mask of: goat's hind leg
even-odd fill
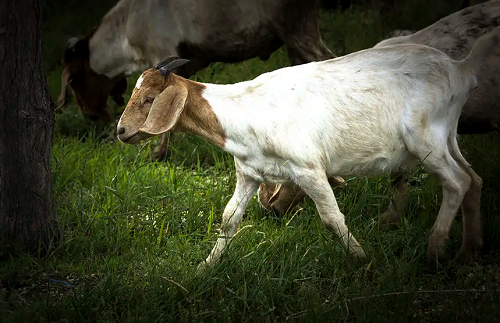
[[[405,136],[405,144],[409,152],[419,159],[423,164],[427,171],[437,176],[442,186],[442,202],[435,222],[430,232],[427,253],[428,260],[432,260],[444,256],[444,248],[449,235],[450,228],[467,191],[471,183],[471,178],[468,174],[453,157],[450,145],[450,138],[455,138],[456,132],[451,129],[444,136],[442,125],[436,121],[422,130],[420,124],[408,124],[407,128],[414,130],[412,135]]]
[[[478,247],[482,246],[482,237],[480,211],[480,203],[482,184],[482,179],[478,176],[465,159],[461,153],[455,136],[449,137],[449,146],[451,155],[461,167],[471,178],[471,184],[463,199],[462,204],[463,228],[463,236],[462,245],[459,253],[460,257],[469,258]]]
[[[463,200],[466,193],[469,189],[471,178],[460,166],[450,154],[447,149],[444,151],[435,150],[426,158],[422,158],[424,165],[428,171],[436,175],[441,182],[443,195],[442,203],[436,220],[431,230],[427,252],[428,259],[433,259],[444,255],[444,247],[447,240],[452,223]]]
[[[297,179],[296,182],[315,203],[322,221],[328,228],[333,229],[336,234],[340,237],[350,253],[359,258],[365,258],[365,253],[360,245],[355,238],[349,231],[345,223],[345,217],[340,211],[332,189],[327,179],[326,175],[311,174],[310,176],[303,176]]]

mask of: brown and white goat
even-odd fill
[[[322,221],[340,237],[350,253],[357,257],[365,257],[365,252],[346,226],[344,216],[339,209],[328,178],[334,175],[370,175],[396,172],[420,162],[441,181],[443,192],[443,201],[430,235],[427,253],[429,258],[443,254],[450,227],[461,204],[465,221],[465,228],[462,252],[469,252],[482,243],[479,227],[479,202],[481,191],[481,180],[460,153],[456,137],[456,130],[461,110],[471,90],[477,87],[476,74],[481,66],[482,59],[500,40],[500,28],[493,33],[479,39],[466,59],[456,62],[437,49],[419,45],[399,45],[365,50],[334,59],[285,68],[263,74],[251,81],[225,85],[198,83],[176,75],[170,72],[188,61],[170,58],[141,75],[117,127],[118,138],[123,142],[133,144],[143,139],[170,131],[191,133],[202,137],[233,155],[235,159],[237,180],[234,194],[224,210],[220,236],[204,264],[211,265],[219,259],[242,219],[244,211],[261,183],[296,184],[314,201]]]

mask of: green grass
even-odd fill
[[[482,207],[485,247],[473,261],[466,263],[451,260],[435,266],[425,265],[425,254],[428,231],[434,220],[440,204],[440,189],[436,180],[415,170],[409,190],[409,210],[397,227],[387,230],[379,229],[378,216],[388,206],[390,182],[388,178],[353,178],[345,190],[336,190],[336,196],[350,227],[369,255],[368,264],[352,264],[338,238],[324,228],[311,201],[306,201],[301,210],[280,218],[260,209],[256,200],[251,202],[239,231],[221,262],[202,274],[196,274],[196,265],[208,255],[216,239],[222,212],[234,189],[234,168],[231,156],[195,137],[178,135],[170,160],[164,163],[150,162],[150,142],[132,146],[122,144],[113,138],[111,129],[93,125],[83,120],[74,102],[58,117],[53,149],[54,203],[62,239],[47,255],[39,257],[17,254],[0,264],[0,322],[300,322],[350,322],[459,321],[499,322],[500,280],[500,226],[498,222],[500,181],[497,164],[500,159],[500,139],[498,134],[463,136],[460,141],[464,153],[484,180]],[[384,18],[379,18],[376,6],[357,7],[345,12],[322,12],[321,29],[326,42],[338,55],[371,46],[393,28],[420,28],[453,11],[458,6],[432,1],[404,0]],[[255,59],[237,64],[214,64],[193,77],[205,82],[227,83],[250,79],[262,73],[288,64],[284,50],[280,49],[266,62]],[[45,26],[61,26],[47,30],[44,38],[59,42],[72,15],[46,20]],[[450,238],[448,252],[452,257],[461,242],[461,220],[458,216]],[[59,70],[56,64],[49,69],[47,77],[50,91],[56,98],[59,87]]]

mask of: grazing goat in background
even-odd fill
[[[463,157],[458,147],[456,132],[461,109],[471,91],[477,87],[476,75],[484,57],[499,42],[500,28],[477,41],[468,57],[461,61],[454,61],[441,51],[422,45],[399,45],[365,50],[334,59],[285,68],[263,74],[251,81],[225,85],[199,83],[174,75],[171,71],[186,63],[186,60],[171,58],[144,72],[139,79],[117,127],[118,138],[123,142],[133,144],[141,140],[170,131],[192,133],[202,137],[233,155],[235,159],[237,181],[235,191],[224,211],[220,235],[213,249],[203,265],[211,265],[219,259],[242,219],[244,211],[261,183],[295,183],[314,201],[322,221],[340,237],[350,253],[359,258],[365,257],[365,252],[347,227],[328,180],[331,175],[368,175],[397,172],[422,162],[426,169],[438,177],[443,188],[443,201],[429,238],[427,254],[430,259],[442,255],[451,224],[461,204],[466,224],[461,252],[468,253],[482,243],[479,227],[479,205],[482,181]]]
[[[410,35],[396,37],[384,40],[373,46],[376,48],[390,45],[411,43],[426,45],[437,49],[445,53],[453,59],[458,60],[465,58],[477,39],[500,25],[500,0],[495,0],[473,6],[454,13],[421,30]],[[500,52],[492,51],[486,59],[477,75],[479,88],[471,94],[464,107],[459,122],[458,132],[464,134],[476,134],[500,130]]]
[[[322,41],[318,28],[319,0],[273,0],[259,1],[237,0],[121,0],[104,16],[99,26],[87,36],[81,39],[71,38],[67,43],[63,57],[62,87],[58,102],[58,108],[64,106],[67,83],[72,87],[83,115],[93,120],[112,121],[106,105],[108,95],[112,96],[119,106],[123,104],[122,95],[126,89],[126,76],[142,71],[158,62],[166,56],[174,55],[189,59],[189,63],[179,68],[176,73],[186,78],[213,62],[237,62],[256,57],[266,59],[283,44],[286,46],[291,63],[297,64],[328,59],[335,57]],[[167,142],[164,136],[153,154],[156,159],[163,158],[167,151]]]
[[[453,59],[458,60],[465,58],[478,38],[500,25],[500,0],[495,0],[473,6],[454,13],[419,31],[412,34],[384,40],[374,46],[375,48],[397,44],[408,44],[412,43],[426,45],[442,51]],[[476,134],[500,130],[500,51],[493,51],[485,58],[481,69],[477,72],[478,87],[470,96],[463,108],[458,125],[458,133],[465,134]],[[283,214],[304,199],[305,194],[298,186],[272,185],[261,185],[259,192],[259,203],[265,208],[271,209],[279,214]],[[407,201],[407,173],[393,174],[393,180],[396,191],[386,212],[381,215],[381,223],[385,224],[397,222],[402,212],[406,209]]]

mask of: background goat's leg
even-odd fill
[[[333,229],[337,235],[341,238],[350,253],[359,258],[364,258],[365,254],[362,248],[353,235],[349,231],[345,223],[345,218],[339,208],[332,189],[327,179],[326,175],[317,175],[305,178],[301,177],[297,180],[297,184],[302,187],[305,192],[315,203],[322,221],[327,227]]]
[[[168,158],[170,154],[170,150],[169,147],[174,138],[174,133],[167,132],[160,135],[160,138],[158,144],[152,147],[152,159],[160,161]]]
[[[294,23],[277,24],[277,34],[286,46],[291,65],[297,65],[314,61],[321,61],[336,57],[324,43],[320,34],[317,21],[319,6],[315,5],[314,6],[302,4],[302,8],[297,8],[294,11],[297,16],[287,16],[286,21],[293,21]]]
[[[391,174],[392,184],[394,192],[391,198],[390,203],[387,209],[380,217],[380,225],[386,225],[400,222],[399,221],[400,217],[407,207],[407,193],[408,171],[402,171],[395,174]]]
[[[304,30],[295,30],[295,34],[301,34],[304,36],[299,37],[293,34],[283,33],[282,39],[286,46],[288,55],[291,65],[298,65],[315,61],[322,61],[336,57],[323,42],[316,26],[310,25]],[[312,35],[316,35],[313,38]]]
[[[210,254],[205,261],[201,263],[199,268],[205,266],[210,266],[217,262],[220,258],[225,249],[236,232],[239,224],[241,222],[245,209],[255,193],[259,185],[259,183],[252,179],[242,174],[240,170],[236,166],[237,181],[235,191],[232,197],[226,206],[223,215],[222,223],[219,236],[215,245]]]
[[[480,203],[482,184],[482,180],[471,167],[460,152],[456,138],[451,138],[450,148],[450,152],[453,157],[461,167],[471,178],[471,184],[462,201],[463,229],[463,235],[462,246],[458,254],[466,258],[470,257],[475,250],[482,245],[481,219],[480,216]]]

